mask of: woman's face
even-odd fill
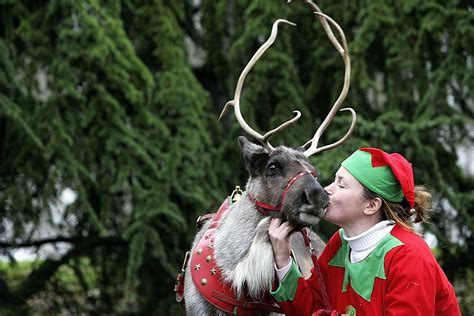
[[[363,185],[343,167],[340,167],[336,173],[334,182],[324,188],[329,196],[329,204],[324,217],[325,220],[344,228],[356,225],[362,220],[364,220],[363,211],[370,202],[363,196]]]

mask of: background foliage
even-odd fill
[[[112,1],[82,0],[20,1],[0,0],[0,253],[6,261],[0,267],[0,315],[60,313],[101,315],[176,314],[180,308],[174,301],[172,287],[184,253],[193,239],[195,217],[214,210],[237,183],[243,185],[247,177],[235,138],[242,133],[230,113],[220,125],[215,122],[223,105],[231,98],[239,74],[256,49],[268,37],[273,20],[284,17],[298,24],[297,28],[283,25],[276,43],[254,68],[246,81],[241,110],[251,124],[263,132],[291,117],[291,110],[298,109],[304,114],[299,124],[274,139],[273,144],[300,145],[310,138],[342,89],[343,63],[309,10],[298,1],[287,6],[284,1],[216,0],[184,1],[142,0]],[[474,205],[472,165],[473,136],[474,46],[474,8],[468,0],[334,1],[320,0],[320,7],[342,25],[349,42],[352,62],[352,86],[346,103],[358,112],[358,125],[352,138],[345,145],[311,159],[323,173],[322,182],[328,184],[340,161],[359,146],[376,146],[403,153],[414,163],[416,183],[426,185],[435,195],[435,208],[431,223],[423,227],[438,238],[438,259],[458,292],[466,297],[461,303],[466,314],[472,313],[474,247]],[[61,245],[44,258],[28,263],[15,263],[13,251],[24,248],[40,250],[49,245]],[[326,144],[342,137],[349,124],[348,114],[340,113],[321,140]],[[459,149],[467,147],[471,173],[459,167]],[[78,196],[73,203],[66,203],[60,198],[67,188]],[[318,229],[326,238],[336,228],[323,223]]]

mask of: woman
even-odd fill
[[[334,182],[325,188],[329,196],[329,204],[323,219],[342,227],[330,240],[319,258],[310,278],[305,280],[292,259],[288,240],[293,228],[287,222],[281,223],[280,219],[274,218],[268,229],[273,248],[279,285],[271,292],[287,315],[336,315],[344,313],[348,315],[461,315],[453,288],[423,239],[411,229],[411,223],[426,221],[430,205],[430,194],[421,187],[415,187],[411,164],[400,154],[389,154],[377,148],[361,148],[344,161],[336,174]]]

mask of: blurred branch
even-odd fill
[[[113,236],[111,237],[74,237],[59,236],[52,238],[48,238],[37,240],[28,241],[17,243],[16,242],[0,241],[0,248],[15,248],[38,247],[46,244],[50,244],[62,242],[69,243],[74,245],[85,242],[95,246],[100,245],[108,245],[121,244],[125,245],[126,243],[122,238]]]
[[[86,255],[93,251],[95,247],[123,247],[128,244],[122,239],[118,237],[103,237],[73,238],[60,237],[53,239],[49,239],[49,243],[54,242],[63,242],[67,240],[76,245],[58,260],[47,259],[36,269],[32,271],[28,277],[24,280],[16,293],[18,296],[26,300],[44,288],[49,279],[56,273],[57,269],[70,260],[76,258]],[[38,244],[40,241],[36,241]],[[39,243],[44,244],[45,242]]]
[[[176,18],[178,22],[181,27],[185,32],[193,41],[196,45],[201,46],[203,41],[203,37],[197,29],[193,18],[195,14],[199,12],[200,8],[189,3],[185,2],[184,5],[184,17],[180,19],[180,15],[175,13]]]

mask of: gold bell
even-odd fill
[[[231,194],[231,199],[232,203],[234,203],[238,201],[241,197],[243,193],[242,189],[241,191],[240,185],[239,187],[237,184],[234,190]]]

